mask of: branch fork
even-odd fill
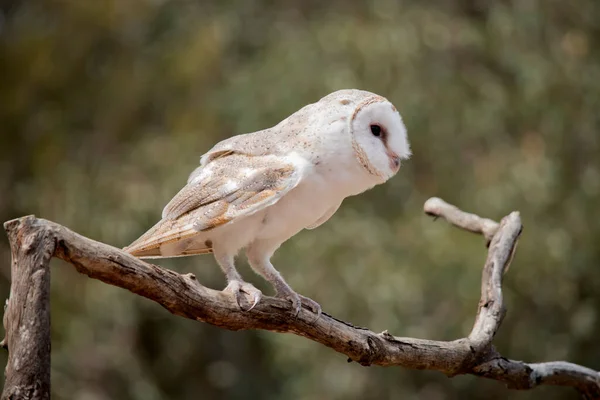
[[[506,313],[502,295],[502,280],[512,261],[522,226],[518,211],[510,213],[500,223],[462,211],[438,198],[431,198],[424,204],[424,211],[429,215],[446,220],[459,228],[483,235],[488,245],[488,252],[482,275],[481,296],[474,326],[467,337],[452,341],[436,341],[392,336],[387,330],[380,333],[355,326],[324,313],[316,321],[312,312],[304,309],[295,317],[286,301],[266,296],[251,311],[241,311],[234,298],[227,293],[202,286],[193,274],[181,274],[144,262],[111,246],[91,240],[53,222],[29,216],[6,222],[5,227],[11,244],[12,258],[12,279],[11,294],[4,316],[6,336],[2,343],[8,346],[9,356],[2,399],[24,398],[33,399],[50,399],[50,259],[55,256],[73,265],[78,272],[153,300],[174,314],[231,330],[254,329],[293,333],[322,344],[348,356],[348,360],[365,365],[398,366],[416,369],[437,370],[449,376],[470,374],[499,381],[514,389],[531,389],[540,385],[573,386],[585,399],[600,399],[600,373],[585,367],[562,361],[530,364],[505,358],[491,345]]]

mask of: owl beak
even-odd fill
[[[388,155],[390,162],[390,167],[394,173],[398,172],[398,171],[400,167],[400,158],[396,153],[389,151],[388,150]]]

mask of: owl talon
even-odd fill
[[[253,309],[259,302],[262,297],[262,292],[251,284],[240,280],[231,280],[223,291],[227,291],[231,292],[234,296],[238,305],[242,311],[249,311]],[[245,297],[242,292],[250,296],[252,300],[252,304],[249,308],[245,309],[241,304],[247,300],[241,300]]]
[[[320,305],[315,301],[307,297],[301,295],[291,290],[286,291],[278,292],[277,297],[289,300],[292,304],[292,311],[294,314],[294,316],[298,316],[303,305],[304,307],[311,310],[316,315],[315,321],[321,316],[322,310]]]

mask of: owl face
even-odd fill
[[[349,120],[352,145],[355,155],[360,164],[371,174],[384,181],[395,175],[400,167],[401,160],[409,158],[411,154],[405,127],[397,110],[388,100],[380,96],[372,94],[356,105]]]

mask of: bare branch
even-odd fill
[[[500,325],[505,314],[501,288],[503,274],[508,269],[522,228],[518,212],[511,213],[499,223],[463,212],[439,199],[431,199],[424,205],[427,213],[442,217],[462,228],[483,234],[491,240],[482,278],[482,294],[474,327],[468,337],[449,342],[397,337],[386,332],[378,333],[358,327],[325,314],[315,322],[313,313],[304,309],[294,318],[287,301],[265,296],[252,311],[242,312],[229,293],[212,290],[201,285],[192,274],[181,274],[141,261],[118,249],[86,238],[52,222],[32,217],[25,217],[9,223],[19,234],[9,234],[13,248],[13,259],[19,268],[13,267],[13,282],[25,266],[20,261],[19,254],[29,248],[27,243],[37,243],[44,238],[51,238],[54,245],[53,255],[72,264],[79,272],[153,300],[174,314],[232,330],[249,329],[261,329],[279,332],[290,332],[320,343],[348,356],[350,360],[365,365],[400,366],[417,369],[437,370],[449,376],[460,374],[471,374],[500,381],[515,389],[529,389],[542,384],[574,387],[588,398],[600,398],[600,373],[583,367],[565,362],[529,364],[504,358],[490,344]],[[49,257],[44,257],[38,264],[44,268],[48,268]],[[8,343],[12,353],[14,338],[8,335]]]
[[[441,217],[445,219],[450,223],[462,229],[478,234],[482,234],[489,244],[500,225],[496,222],[489,219],[480,217],[474,214],[465,212],[437,197],[434,197],[427,200],[424,205],[424,210],[426,214],[436,217]]]
[[[501,286],[504,273],[508,268],[513,256],[522,227],[518,212],[513,212],[502,220],[500,227],[492,239],[482,276],[481,296],[476,320],[469,338],[478,349],[482,349],[489,345],[499,328],[506,311],[504,306]]]
[[[5,373],[6,377],[2,399],[50,399],[50,277],[49,262],[55,251],[56,243],[54,233],[45,229],[38,229],[30,224],[23,224],[21,219],[7,222],[4,226],[10,240],[12,256],[11,274],[12,278],[10,297],[7,302],[3,319],[6,335],[1,345],[10,350]]]

